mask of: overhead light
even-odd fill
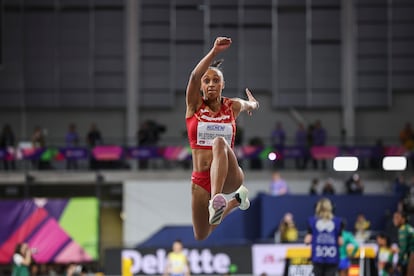
[[[359,161],[357,157],[351,156],[344,156],[340,157],[335,157],[333,161],[333,167],[335,171],[354,171],[358,170]]]
[[[386,171],[403,171],[406,169],[407,165],[407,160],[405,156],[388,156],[383,158],[382,163],[383,169]]]

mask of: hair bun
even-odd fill
[[[221,65],[224,61],[224,59],[218,59],[220,60],[216,60],[211,63],[210,67],[219,68],[220,68]]]

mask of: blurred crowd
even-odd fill
[[[282,122],[277,121],[268,135],[254,136],[245,142],[243,128],[238,125],[235,140],[236,147],[245,145],[263,147],[270,146],[275,150],[277,155],[270,165],[273,168],[280,170],[287,168],[286,160],[282,155],[283,150],[288,146],[293,146],[301,152],[288,167],[300,170],[308,169],[327,170],[327,160],[323,159],[319,160],[312,157],[311,148],[315,146],[327,146],[328,132],[319,119],[307,126],[303,123],[298,123],[296,132],[289,134],[285,131]],[[25,140],[16,136],[11,125],[6,123],[3,127],[0,136],[0,149],[6,149],[10,152],[17,154],[16,149],[24,147],[40,148],[60,146],[71,147],[85,147],[91,149],[96,146],[111,143],[105,140],[103,134],[96,123],[91,123],[87,132],[83,137],[78,131],[76,123],[69,123],[64,138],[58,142],[54,137],[52,142],[47,140],[50,136],[47,129],[40,126],[35,126],[29,139]],[[145,120],[140,125],[136,135],[135,146],[159,146],[162,136],[167,130],[166,126],[153,120]],[[404,153],[409,159],[409,164],[414,167],[414,132],[411,125],[408,121],[396,136],[395,145],[399,144],[404,149]],[[359,158],[359,169],[381,169],[381,161],[385,151],[385,146],[380,138],[368,145],[374,149],[375,153],[373,157],[367,159]],[[266,168],[269,162],[260,155],[243,161],[250,169],[254,170]],[[16,170],[16,161],[11,158],[3,158],[0,168],[4,170]],[[47,161],[38,160],[32,163],[34,169],[53,169],[53,165]],[[341,130],[338,146],[347,147],[346,130]],[[66,169],[80,169],[77,160],[66,160]],[[139,168],[144,169],[152,168],[150,160],[140,160],[138,164]],[[102,165],[91,158],[88,168],[93,169]],[[182,131],[178,135],[182,141],[186,141],[186,131]],[[191,164],[186,161],[182,161],[179,165],[188,169]],[[117,164],[121,168],[126,168],[124,166]]]

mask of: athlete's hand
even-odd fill
[[[217,37],[214,43],[213,50],[216,54],[222,52],[228,48],[229,48],[232,42],[231,38],[225,37]]]
[[[252,108],[247,111],[249,115],[252,115],[252,111],[253,109],[255,110],[259,108],[259,103],[254,97],[251,92],[247,87],[245,90],[245,91],[248,98],[249,103],[252,103]]]

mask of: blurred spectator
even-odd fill
[[[339,261],[339,246],[342,242],[341,231],[342,233],[342,223],[340,218],[333,215],[333,204],[328,198],[322,198],[317,203],[315,209],[315,215],[308,218],[308,232],[304,239],[304,243],[311,246],[311,259],[313,267],[313,272],[315,276],[323,276],[328,275],[333,276],[337,273]],[[329,253],[327,252],[321,254],[321,248],[329,248]]]
[[[414,275],[414,227],[407,223],[408,219],[407,214],[400,211],[396,211],[393,216],[393,222],[396,227],[398,227],[398,245],[399,249],[398,256],[398,268],[399,272],[403,275],[407,275],[409,276]]]
[[[298,240],[298,230],[295,224],[293,216],[291,213],[286,213],[280,223],[278,228],[276,241],[279,241],[278,240],[282,243],[290,243],[297,242]]]
[[[164,276],[177,276],[175,275],[184,276],[190,276],[190,269],[187,258],[183,251],[183,245],[181,241],[180,240],[176,240],[175,242],[174,240],[172,247],[172,251],[168,253],[167,259],[167,263],[165,269]]]
[[[382,169],[382,162],[383,158],[385,155],[385,148],[381,139],[377,139],[373,148],[372,156],[369,161],[370,161],[370,167],[373,169]]]
[[[362,194],[364,190],[364,187],[361,181],[359,174],[355,173],[352,176],[346,180],[345,183],[347,194],[351,195],[352,194]]]
[[[400,132],[399,135],[400,142],[401,144],[406,150],[411,151],[414,147],[414,132],[410,123],[408,121]]]
[[[376,255],[377,267],[378,275],[382,276],[385,275],[395,275],[394,254],[394,250],[391,246],[391,241],[389,237],[384,233],[379,233],[376,237],[376,242],[378,246],[377,257]]]
[[[40,126],[36,126],[34,129],[31,139],[32,142],[32,146],[35,148],[44,148],[46,145],[46,139],[44,133],[44,132]]]
[[[306,166],[306,161],[308,157],[307,157],[309,154],[309,150],[307,140],[307,133],[303,124],[299,122],[295,135],[295,146],[299,148],[301,150],[302,156],[300,157],[295,158],[295,163],[296,169],[304,169]]]
[[[309,190],[309,194],[312,195],[316,195],[320,192],[318,192],[319,180],[318,178],[313,178],[311,182],[311,185]]]
[[[255,170],[259,170],[263,168],[262,160],[261,160],[260,156],[252,156],[254,157],[250,158],[250,169]],[[255,147],[262,149],[264,146],[263,140],[259,137],[252,137],[249,141],[249,145]]]
[[[358,241],[362,243],[368,240],[370,236],[371,232],[369,229],[370,229],[370,221],[366,219],[365,215],[362,213],[361,213],[357,215],[357,216],[354,227],[355,229],[355,237]]]
[[[95,123],[93,123],[90,125],[90,129],[87,135],[86,139],[87,145],[91,148],[92,148],[98,145],[102,145],[103,143],[103,141],[102,136],[100,131]]]
[[[0,138],[0,148],[5,149],[8,153],[9,154],[14,154],[16,143],[15,136],[10,124],[5,124],[2,131]],[[7,155],[3,161],[3,165],[5,170],[15,170],[16,168],[15,159],[14,161],[14,156],[9,157],[8,159]]]
[[[68,131],[65,137],[66,148],[67,147],[74,147],[78,146],[79,142],[79,136],[76,130],[76,126],[74,123],[70,123],[72,124],[69,124]],[[66,160],[66,169],[70,170],[71,169],[77,169],[78,167],[77,160],[73,159],[68,159],[70,160]]]
[[[70,263],[66,268],[65,273],[64,271],[64,276],[80,276],[85,274],[82,266],[74,263]]]
[[[40,126],[36,126],[34,129],[31,139],[32,145],[33,148],[38,149],[43,149],[47,150],[46,147],[46,141],[45,130],[43,130]],[[42,155],[36,160],[32,160],[32,164],[40,170],[49,169],[51,168],[50,160],[46,159],[42,159]]]
[[[335,193],[335,189],[333,185],[333,179],[329,178],[325,181],[325,183],[322,189],[322,195],[334,195]]]
[[[15,250],[13,257],[12,274],[12,276],[29,276],[30,274],[29,268],[32,262],[32,253],[27,243],[20,243],[16,245]]]
[[[166,131],[166,127],[152,120],[147,120],[142,123],[138,132],[138,145],[141,146],[153,146],[157,145],[158,142],[162,133]]]
[[[238,123],[236,126],[235,143],[234,141],[235,145],[235,146],[239,146],[243,145],[244,139],[244,130]]]
[[[407,185],[407,191],[404,196],[400,203],[401,203],[399,210],[406,212],[408,214],[413,214],[414,212],[414,178],[413,176]]]
[[[283,154],[284,149],[285,145],[286,135],[285,131],[281,122],[277,122],[274,129],[271,133],[271,143],[274,150],[281,155]],[[284,168],[284,160],[282,155],[282,158],[278,159],[278,161],[273,163],[279,168]]]
[[[326,136],[327,136],[325,128],[322,127],[322,124],[320,120],[316,120],[312,134],[313,147],[314,146],[322,146],[326,145]],[[320,160],[321,164],[321,168],[325,170],[326,168],[326,161],[327,160],[324,159]],[[318,169],[318,160],[317,160],[313,158],[313,165],[314,169]]]
[[[69,124],[68,131],[65,137],[65,142],[67,147],[75,147],[79,145],[79,136],[76,129],[76,125],[74,123],[70,123],[72,124]]]
[[[103,141],[102,136],[100,131],[95,123],[90,124],[90,129],[87,134],[86,139],[87,144],[89,147],[91,151],[95,146],[103,144]],[[99,168],[99,163],[94,157],[92,153],[91,152],[89,161],[90,169],[94,170]]]
[[[340,260],[338,268],[339,272],[339,276],[348,276],[349,267],[351,266],[351,262],[350,258],[354,258],[359,248],[359,245],[357,241],[352,233],[343,229],[342,232],[342,240],[343,242],[339,249],[340,253]],[[346,224],[347,223],[343,222],[343,228],[345,228]],[[352,250],[349,254],[348,250]]]
[[[395,179],[392,184],[393,193],[399,197],[401,199],[405,198],[408,193],[410,190],[410,188],[406,182],[404,175],[400,174],[395,178]]]
[[[287,182],[283,179],[278,171],[274,171],[272,174],[272,179],[269,186],[270,186],[269,189],[271,195],[282,196],[280,195],[285,195],[289,193],[289,188]]]
[[[344,148],[347,148],[347,132],[345,128],[342,128],[340,132],[340,146]]]
[[[137,136],[138,142],[137,140],[138,146],[146,146],[151,147],[156,146],[160,138],[161,133],[165,132],[166,129],[165,126],[161,125],[154,121],[150,120],[145,120],[140,126]],[[138,161],[138,165],[140,169],[147,169],[149,165],[149,160],[145,159],[143,159]]]

